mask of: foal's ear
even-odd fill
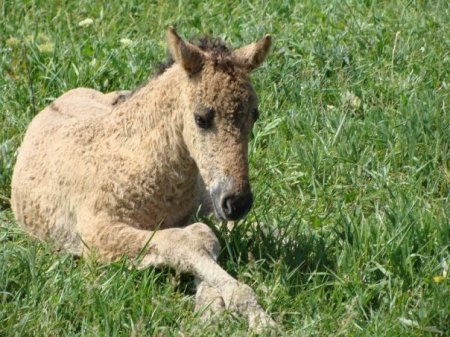
[[[203,63],[203,54],[200,49],[193,45],[184,41],[176,32],[173,27],[169,27],[167,33],[167,38],[170,52],[175,62],[179,64],[190,74],[194,74],[198,72],[202,69]]]
[[[270,49],[272,39],[270,35],[265,35],[262,39],[256,42],[240,48],[233,51],[233,57],[246,68],[250,71],[258,67],[262,64],[266,57]]]

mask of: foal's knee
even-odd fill
[[[205,249],[214,260],[217,260],[218,255],[220,251],[220,244],[218,239],[211,228],[205,224],[198,222],[200,223],[195,223],[184,228],[193,236],[193,238],[196,242],[200,248]]]

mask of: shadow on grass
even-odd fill
[[[256,265],[265,277],[274,272],[274,268],[281,268],[290,286],[290,292],[292,296],[302,290],[299,285],[307,283],[312,274],[322,273],[323,278],[336,268],[335,247],[328,237],[334,233],[316,231],[307,226],[289,224],[281,226],[273,225],[269,226],[256,222],[252,223],[246,220],[236,224],[230,231],[225,225],[218,228],[213,221],[202,219],[215,230],[222,247],[222,252],[219,257],[219,264],[225,268],[230,274],[236,277],[239,275],[239,270],[246,269],[251,265]]]

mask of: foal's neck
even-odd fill
[[[159,76],[151,80],[147,84],[136,91],[125,101],[113,109],[113,123],[117,122],[121,124],[117,131],[121,136],[126,138],[135,136],[144,137],[154,132],[159,133],[169,132],[172,133],[182,130],[182,113],[187,103],[185,92],[189,87],[185,73],[175,65]]]
[[[196,175],[196,166],[187,149],[182,135],[183,127],[183,112],[188,107],[189,101],[187,92],[190,88],[187,76],[180,66],[176,64],[159,76],[153,79],[146,85],[135,92],[125,101],[116,106],[113,110],[107,123],[111,141],[118,142],[120,147],[130,151],[136,152],[136,156],[140,155],[147,157],[149,161],[156,158],[163,158],[170,165],[182,166],[182,170],[188,170],[192,175]]]

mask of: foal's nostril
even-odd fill
[[[231,215],[234,211],[235,209],[233,200],[234,200],[233,196],[227,196],[229,197],[225,197],[223,201],[222,208],[224,212],[227,217]]]
[[[229,195],[224,197],[222,201],[222,209],[225,215],[228,220],[236,220],[241,218],[248,213],[252,206],[253,201],[253,197],[251,192],[245,195]]]

